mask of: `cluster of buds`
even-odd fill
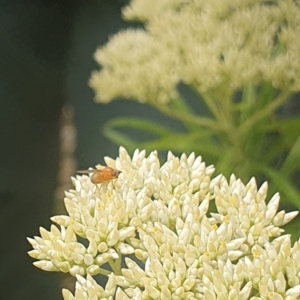
[[[105,181],[98,189],[87,174],[72,179],[75,188],[66,192],[65,204],[68,215],[55,216],[50,219],[58,226],[52,225],[50,231],[40,228],[41,237],[28,238],[33,248],[28,254],[37,260],[34,265],[46,271],[68,272],[77,278],[75,295],[64,288],[63,293],[64,300],[131,299],[283,299],[291,300],[300,298],[300,242],[296,242],[292,247],[289,235],[282,235],[283,231],[280,227],[294,218],[298,212],[277,212],[279,203],[279,195],[275,194],[270,201],[266,204],[267,186],[266,182],[258,189],[255,180],[251,179],[246,186],[232,174],[228,182],[222,174],[213,178],[214,166],[206,166],[202,159],[192,154],[188,156],[184,154],[179,158],[169,152],[166,163],[160,165],[157,152],[153,152],[147,157],[144,151],[135,150],[132,159],[122,146],[117,159],[105,157],[105,161],[108,167],[121,172],[115,182]],[[107,285],[102,287],[95,281],[99,274],[108,278]]]

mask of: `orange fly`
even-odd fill
[[[112,180],[117,179],[121,171],[113,169],[114,168],[109,167],[105,167],[101,169],[84,170],[80,170],[76,172],[79,173],[84,174],[93,173],[90,179],[92,183],[93,183],[96,185],[111,181]]]

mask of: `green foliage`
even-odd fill
[[[209,112],[208,116],[200,116],[190,107],[188,101],[182,97],[171,100],[167,103],[163,104],[155,102],[151,103],[157,110],[169,117],[181,122],[185,129],[182,133],[149,120],[128,118],[117,118],[106,123],[103,131],[106,137],[115,143],[123,145],[128,149],[132,151],[138,147],[142,149],[164,151],[170,150],[176,153],[187,152],[194,152],[199,155],[208,163],[213,163],[216,167],[216,172],[229,176],[232,172],[247,182],[253,175],[261,181],[268,180],[270,184],[270,194],[279,191],[284,202],[300,209],[300,189],[292,181],[300,170],[300,118],[290,118],[282,119],[277,110],[287,103],[292,96],[290,92],[276,90],[269,84],[265,83],[258,86],[248,85],[240,93],[230,94],[224,87],[224,92],[201,94],[198,101],[204,101]],[[150,135],[148,141],[141,141],[133,138],[128,129]]]

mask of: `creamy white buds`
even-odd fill
[[[109,167],[121,169],[122,173],[116,185],[108,184],[102,192],[87,182],[87,176],[78,176],[73,180],[76,189],[66,193],[65,202],[68,216],[55,216],[50,219],[59,226],[51,226],[50,231],[40,227],[41,237],[27,238],[33,249],[27,253],[38,261],[33,264],[46,271],[55,271],[68,272],[77,278],[76,290],[74,295],[63,289],[63,299],[82,300],[115,299],[248,299],[254,290],[264,299],[274,298],[295,299],[300,295],[300,243],[298,242],[292,247],[289,235],[280,236],[283,231],[280,227],[296,216],[297,212],[277,212],[280,197],[277,193],[266,205],[267,184],[263,184],[258,190],[254,177],[245,185],[232,174],[229,183],[223,175],[212,178],[213,167],[204,165],[200,157],[182,155],[180,159],[169,152],[166,163],[160,164],[156,152],[152,152],[147,158],[144,151],[135,151],[132,160],[126,150],[121,146],[118,159],[105,158]],[[102,288],[92,277],[99,274],[110,276],[106,286]],[[214,201],[216,209],[212,211],[209,207],[210,201]],[[126,267],[121,268],[121,261],[125,257]],[[110,265],[112,271],[105,268],[106,264]]]

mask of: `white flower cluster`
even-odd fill
[[[293,92],[300,90],[300,41],[299,37],[300,27],[300,6],[298,0],[278,0],[274,1],[256,0],[216,0],[212,1],[202,0],[132,0],[130,5],[124,9],[124,17],[130,20],[137,20],[145,23],[145,30],[140,29],[136,30],[131,29],[121,32],[112,38],[106,46],[98,50],[95,55],[97,61],[102,67],[102,71],[93,73],[90,84],[96,93],[96,100],[100,102],[108,102],[119,97],[123,97],[144,102],[158,101],[164,103],[177,95],[176,86],[180,81],[203,93],[214,91],[229,91],[240,89],[246,85],[269,82],[276,88]]]
[[[52,225],[50,231],[40,228],[41,237],[28,238],[33,248],[28,254],[38,260],[34,265],[48,271],[68,272],[77,278],[75,295],[67,290],[63,290],[64,300],[133,299],[240,299],[285,299],[289,300],[300,299],[300,241],[291,246],[290,235],[280,235],[283,231],[280,227],[294,218],[298,212],[287,213],[283,211],[277,212],[280,197],[276,193],[266,205],[267,184],[263,184],[258,190],[254,178],[246,185],[232,175],[229,182],[222,176],[212,177],[214,170],[213,166],[206,166],[204,162],[193,154],[188,156],[184,154],[179,158],[169,153],[166,162],[161,166],[156,152],[152,152],[147,158],[145,152],[136,150],[131,158],[122,146],[116,160],[106,157],[105,162],[109,167],[122,171],[117,181],[104,184],[97,188],[86,175],[73,178],[75,189],[66,193],[65,204],[69,216],[56,216],[51,219],[61,228]],[[92,277],[100,274],[110,277],[104,289]]]

